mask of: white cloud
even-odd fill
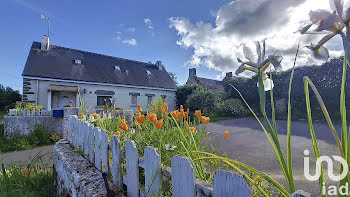
[[[148,29],[153,29],[152,21],[148,18],[146,18],[145,17],[144,22],[146,25]]]
[[[126,30],[129,32],[135,32],[136,30],[136,28],[134,27],[130,27]]]
[[[308,14],[310,10],[325,9],[329,9],[329,0],[235,0],[221,7],[216,13],[216,21],[214,25],[200,21],[195,23],[190,22],[187,18],[175,17],[170,18],[170,27],[176,29],[179,37],[177,44],[185,48],[194,48],[192,58],[185,63],[194,66],[198,66],[203,65],[209,68],[213,68],[222,72],[230,72],[235,71],[238,67],[237,57],[243,58],[242,47],[245,44],[255,51],[254,41],[266,39],[266,47],[269,54],[278,51],[283,57],[282,65],[284,69],[292,67],[296,49],[299,40],[302,46],[297,61],[297,65],[318,64],[323,63],[312,58],[309,50],[304,47],[312,42],[316,42],[321,38],[317,36],[301,35],[295,32],[310,21]],[[326,45],[330,50],[330,56],[335,57],[341,55],[341,44],[340,39],[332,39]],[[222,75],[217,77],[221,79]],[[346,4],[350,4],[348,0]]]
[[[125,40],[123,40],[122,43],[132,46],[136,46],[137,44],[137,40],[133,38]]]

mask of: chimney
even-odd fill
[[[158,70],[163,70],[164,66],[161,61],[156,61],[155,65],[157,66]]]
[[[41,46],[41,50],[47,50],[45,51],[49,50],[50,44],[49,36],[45,35],[43,35],[42,38]]]
[[[189,69],[189,78],[195,77],[196,75],[196,68],[193,68]]]
[[[233,77],[232,72],[227,72],[226,74],[226,78],[232,78]]]

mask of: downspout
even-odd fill
[[[36,94],[35,99],[35,104],[38,105],[38,97],[39,89],[38,84],[39,86],[39,81],[37,78],[36,83],[36,91],[35,96]]]

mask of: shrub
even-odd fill
[[[32,103],[19,102],[21,103],[17,103],[15,106],[16,109],[19,110],[42,110],[43,108],[44,107],[40,105],[30,104]]]
[[[175,93],[176,95],[176,103],[179,108],[180,105],[184,105],[185,108],[189,108],[188,107],[186,102],[189,96],[197,89],[203,88],[203,86],[202,85],[194,84],[187,84],[183,86],[177,88]]]
[[[37,125],[34,130],[30,132],[28,136],[13,135],[11,136],[6,137],[0,136],[0,152],[6,152],[24,150],[30,149],[39,146],[48,145],[53,143],[59,140],[61,136],[59,136],[55,133],[54,132],[50,133],[41,125]]]
[[[215,107],[215,112],[220,115],[222,116],[231,117],[242,117],[247,115],[248,113],[248,112],[245,107],[240,100],[236,99],[227,99],[229,100],[224,100],[218,103],[217,104]]]
[[[219,101],[220,99],[220,97],[218,93],[208,89],[202,86],[199,86],[201,87],[195,89],[190,96],[189,95],[186,101],[186,107],[187,107],[194,110],[199,110],[201,109],[204,114],[212,114],[215,107]]]
[[[5,87],[2,85],[0,85],[0,110],[4,110],[6,106],[7,106],[21,100],[21,94],[20,96],[19,91],[16,91],[9,87]]]

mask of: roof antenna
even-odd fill
[[[50,33],[50,19],[42,14],[40,14],[40,18],[46,20],[48,23],[48,38],[50,35],[49,36]]]

